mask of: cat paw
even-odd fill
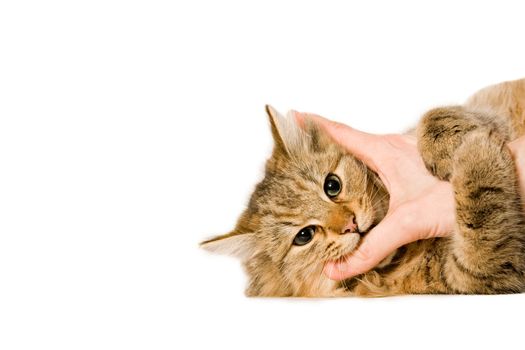
[[[465,135],[478,127],[476,121],[470,114],[472,114],[460,106],[449,107],[437,108],[429,111],[423,116],[417,128],[418,148],[427,169],[435,176],[442,180],[449,180],[452,171],[453,157],[455,152],[462,142]]]
[[[506,140],[497,132],[480,128],[466,135],[462,143],[456,151],[452,160],[453,166],[451,183],[459,188],[463,188],[475,185],[484,186],[488,188],[503,183],[509,179],[514,179],[514,167],[512,157],[506,146]],[[512,187],[514,182],[510,181],[508,186]]]
[[[480,128],[467,135],[465,139],[454,155],[452,176],[450,181],[454,189],[456,206],[456,217],[458,224],[469,232],[482,228],[485,236],[492,233],[501,234],[502,224],[509,219],[508,213],[515,211],[521,213],[521,208],[515,210],[519,202],[516,190],[516,175],[512,157],[504,139],[499,133],[486,130]]]

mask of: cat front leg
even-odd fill
[[[458,293],[481,293],[485,294],[521,292],[525,291],[525,220],[522,209],[517,183],[517,176],[512,158],[504,140],[496,133],[479,129],[468,134],[456,151],[452,160],[451,182],[454,188],[455,194],[457,229],[450,243],[443,268],[445,281]]]

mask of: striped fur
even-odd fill
[[[382,220],[388,207],[388,194],[378,177],[361,162],[345,152],[317,127],[308,121],[301,129],[291,120],[268,107],[270,123],[275,143],[273,154],[267,162],[264,179],[257,185],[246,209],[232,232],[203,242],[202,246],[209,250],[236,255],[241,259],[250,280],[246,292],[250,296],[343,296],[347,295],[376,296],[431,293],[464,294],[515,293],[525,291],[525,220],[518,191],[516,174],[511,156],[505,143],[525,133],[525,79],[485,88],[469,99],[465,105],[439,108],[426,112],[417,128],[418,146],[426,166],[436,177],[452,182],[455,192],[457,226],[450,238],[440,238],[415,242],[401,248],[371,272],[340,282],[331,281],[321,273],[326,261],[340,259],[354,250],[365,233]],[[327,174],[336,174],[342,181],[342,192],[332,200],[322,191]],[[292,245],[295,236],[303,227],[316,225],[316,232],[311,242],[303,246]],[[361,233],[345,230],[351,220],[355,221]]]

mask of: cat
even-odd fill
[[[234,230],[227,234],[206,240],[200,246],[210,251],[233,255],[240,258],[249,278],[246,296],[332,297],[337,296],[382,296],[406,294],[483,294],[516,293],[525,291],[525,221],[513,160],[505,143],[525,134],[525,78],[491,86],[477,92],[463,105],[435,108],[424,114],[413,133],[417,136],[418,148],[427,169],[436,177],[450,182],[454,188],[456,211],[456,228],[450,237],[417,241],[399,248],[370,272],[342,281],[329,280],[323,273],[324,263],[342,258],[355,250],[364,235],[382,220],[388,210],[389,195],[379,177],[360,161],[337,145],[320,127],[308,120],[300,127],[292,116],[284,117],[271,107],[267,108],[274,144],[273,152],[266,164],[264,178],[256,187]]]

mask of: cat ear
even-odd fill
[[[216,253],[234,256],[243,260],[247,259],[254,253],[255,241],[254,234],[250,233],[241,233],[234,231],[233,232],[206,240],[200,243],[200,247],[208,251]]]
[[[306,135],[304,131],[300,127],[295,120],[292,113],[288,113],[286,117],[282,115],[270,105],[266,105],[266,109],[270,122],[273,137],[277,148],[286,154],[291,155],[296,151],[304,147]]]

